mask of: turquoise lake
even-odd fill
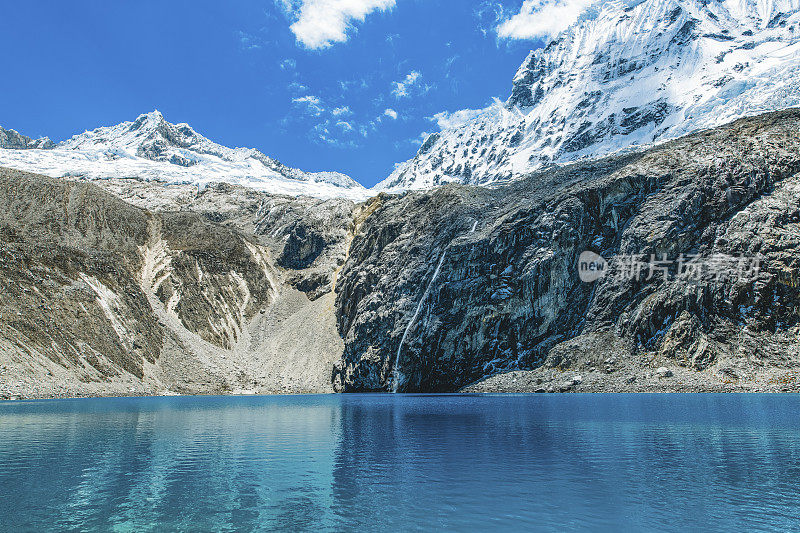
[[[800,395],[329,395],[325,396],[138,398],[0,402],[0,530],[5,531],[377,531],[440,530],[667,531],[795,530],[800,528]]]

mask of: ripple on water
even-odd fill
[[[8,530],[78,529],[87,531],[168,529],[235,530],[272,529],[304,530],[383,529],[554,529],[617,530],[621,527],[667,531],[748,529],[757,530],[792,529],[800,503],[800,397],[793,395],[692,395],[446,396],[297,396],[293,397],[103,399],[0,403],[0,517]]]

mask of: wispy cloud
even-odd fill
[[[525,0],[519,12],[501,22],[496,28],[498,37],[512,39],[529,39],[553,37],[573,24],[591,7],[596,4],[598,0]]]
[[[457,127],[475,118],[487,110],[488,108],[482,109],[464,109],[453,112],[452,113],[444,111],[427,118],[431,121],[436,123],[441,130]]]
[[[416,71],[412,71],[407,74],[403,80],[394,82],[392,84],[393,88],[391,93],[398,99],[409,97],[409,92],[411,88],[418,84],[420,79],[422,76],[420,72]]]
[[[292,99],[292,102],[305,108],[308,114],[311,114],[315,116],[319,116],[323,113],[324,109],[320,98],[313,95],[306,95],[308,96],[297,97]]]
[[[336,124],[343,132],[346,132],[353,131],[353,127],[349,122],[345,121],[337,121]]]
[[[342,92],[346,92],[352,90],[362,90],[370,88],[370,81],[364,77],[352,80],[340,80],[339,85]]]
[[[460,55],[456,54],[446,59],[445,64],[445,78],[450,78],[452,73],[453,66],[460,57]]]
[[[255,36],[248,33],[242,31],[238,31],[236,35],[239,41],[240,48],[244,50],[256,50],[261,48],[261,42],[259,38]]]
[[[505,14],[506,10],[505,6],[498,0],[484,0],[473,9],[473,16],[478,20],[478,28],[485,38],[490,34],[494,35],[496,28],[500,22],[507,18]]]
[[[354,27],[354,22],[363,22],[368,15],[376,11],[383,11],[393,8],[397,0],[275,0],[294,21],[290,28],[299,43],[310,49],[322,49],[330,47],[334,43],[347,42],[348,34]]]
[[[358,148],[359,144],[348,134],[352,132],[353,128],[351,124],[347,122],[341,121],[334,123],[329,121],[325,121],[314,126],[309,133],[309,138],[314,142],[340,148]],[[342,131],[334,129],[337,128]]]
[[[282,124],[286,126],[293,122],[307,122],[310,128],[308,134],[310,140],[316,143],[343,148],[357,148],[358,144],[353,140],[353,134],[358,133],[361,127],[353,121],[344,118],[354,114],[347,104],[336,107],[330,107],[317,95],[302,95],[292,99],[293,104],[301,111],[301,115],[288,116],[283,119]]]
[[[282,70],[295,70],[297,65],[295,60],[291,58],[287,58],[280,62],[279,65]]]

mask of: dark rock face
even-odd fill
[[[270,241],[279,266],[292,272],[290,283],[313,299],[331,291],[337,273],[346,260],[348,240],[353,229],[356,207],[353,202],[340,199],[320,200],[308,198],[270,197],[259,206],[256,221],[256,234]]]
[[[448,186],[429,192],[383,198],[356,236],[337,285],[337,320],[346,351],[334,374],[335,384],[343,391],[387,390],[393,386],[395,363],[399,372],[400,391],[453,391],[483,377],[506,370],[537,368],[549,363],[568,369],[572,350],[561,349],[557,362],[548,361],[551,350],[567,341],[611,334],[636,362],[655,357],[697,370],[759,365],[782,367],[798,364],[795,336],[800,332],[797,256],[800,213],[796,200],[800,185],[800,111],[792,110],[742,120],[715,130],[691,135],[647,151],[536,173],[499,189]],[[677,276],[629,277],[608,275],[593,283],[582,283],[578,276],[577,256],[590,249],[615,263],[634,256],[645,263],[651,256],[759,257],[761,266],[753,279],[704,277],[690,282]]]

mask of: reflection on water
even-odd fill
[[[691,395],[443,396],[296,396],[292,397],[107,399],[0,403],[0,530],[105,530],[142,531],[150,529],[199,530],[487,529],[595,530],[642,529],[670,531],[795,528],[800,501],[800,397],[793,395]]]

